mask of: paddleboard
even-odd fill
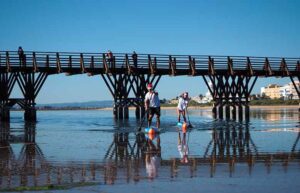
[[[187,130],[187,126],[188,127],[187,123],[182,122],[184,123],[179,122],[175,125],[180,129],[180,131],[181,129],[184,134]]]
[[[147,133],[159,133],[160,131],[160,129],[156,127],[146,127],[145,129],[144,127],[144,132]]]

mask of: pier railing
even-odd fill
[[[222,75],[226,74],[231,75],[237,75],[235,74],[250,76],[298,76],[300,72],[300,57],[296,58],[288,57],[284,58],[280,57],[256,57],[238,56],[194,55],[174,55],[152,54],[138,54],[136,60],[132,58],[132,55],[128,53],[114,53],[112,59],[108,59],[105,53],[87,53],[65,52],[32,52],[30,51],[24,52],[24,56],[20,57],[16,51],[0,51],[0,71],[12,72],[21,71],[28,71],[56,73],[67,73],[71,74],[88,73],[92,75],[97,74],[113,73],[120,74],[127,73],[146,74],[169,75],[190,75],[194,76],[201,75],[213,75],[217,74]]]

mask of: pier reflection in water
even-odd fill
[[[111,134],[111,138],[101,139],[101,148],[97,151],[102,151],[103,157],[68,160],[55,160],[50,156],[43,152],[44,142],[39,144],[37,125],[28,123],[24,125],[22,129],[15,129],[8,124],[1,125],[0,168],[0,186],[2,190],[22,186],[33,187],[51,185],[60,185],[92,182],[99,184],[136,183],[143,181],[152,181],[158,179],[168,181],[174,179],[202,177],[209,178],[224,174],[230,177],[236,175],[249,175],[264,168],[266,174],[271,173],[273,167],[282,168],[284,172],[288,171],[289,166],[299,165],[300,161],[299,142],[300,137],[298,120],[283,126],[291,132],[288,138],[283,137],[287,148],[272,150],[274,151],[265,150],[259,137],[268,131],[273,131],[269,127],[265,130],[258,128],[262,120],[269,121],[265,116],[261,116],[256,112],[255,117],[260,116],[257,122],[249,123],[242,123],[219,121],[210,121],[204,120],[205,124],[195,123],[196,127],[184,133],[169,125],[161,134],[154,135],[136,134],[133,129],[126,129],[129,125],[112,130],[99,129],[101,134]],[[286,117],[290,120],[295,115],[289,113]],[[253,138],[252,133],[258,138],[259,146]],[[74,147],[82,145],[80,139]],[[61,149],[67,154],[69,149]],[[56,146],[48,142],[47,146]],[[93,135],[97,135],[97,131],[93,131]],[[284,116],[280,116],[280,120],[282,120]]]

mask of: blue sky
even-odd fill
[[[160,0],[145,1],[139,0],[135,1],[131,0],[114,1],[98,0],[53,0],[49,1],[43,0],[0,0],[1,9],[0,16],[0,50],[15,50],[21,45],[25,50],[46,51],[105,52],[109,49],[115,52],[131,52],[135,50],[139,53],[186,54],[229,55],[265,56],[299,57],[300,43],[300,14],[299,10],[300,1],[265,0],[205,1],[197,0],[193,1],[183,0],[164,1]],[[110,100],[112,97],[100,76],[89,77],[85,75],[68,76],[62,75],[50,75],[37,98],[37,103],[76,102],[98,100]],[[166,77],[162,78],[157,88],[161,98],[172,98],[184,91],[189,91],[191,95],[204,94],[207,90],[202,77]],[[260,87],[272,83],[283,84],[289,82],[289,79],[264,79],[258,80],[253,92],[258,94]],[[21,97],[20,92],[15,88],[12,97]]]

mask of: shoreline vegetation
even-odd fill
[[[285,100],[276,99],[272,100],[268,99],[269,100],[253,100],[249,102],[250,109],[251,108],[277,108],[275,109],[284,108],[300,108],[300,103],[299,105],[300,100],[291,100],[283,101]],[[61,106],[63,107],[55,106],[40,106],[36,107],[38,111],[43,111],[64,110],[111,110],[114,108],[112,107],[92,107],[94,106],[89,107],[83,106],[85,107],[75,106],[77,107],[69,106]],[[213,103],[200,104],[194,101],[191,101],[189,105],[189,109],[211,109],[213,105]],[[177,105],[178,104],[161,104],[161,108],[164,109],[176,109]],[[22,109],[18,108],[13,108],[12,111],[22,111]],[[135,109],[135,107],[129,107],[129,109]]]

